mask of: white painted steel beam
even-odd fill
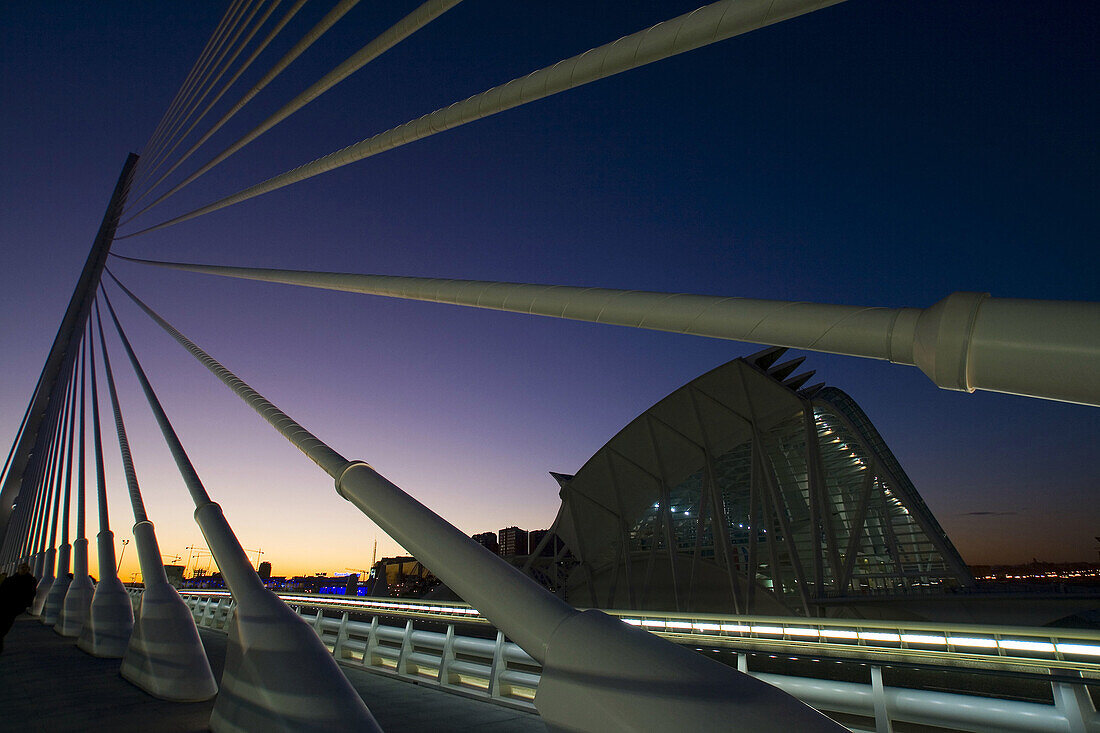
[[[79,358],[74,360],[75,367],[70,386],[70,398],[67,415],[67,446],[65,452],[64,492],[61,505],[60,520],[61,534],[55,578],[42,609],[40,621],[45,625],[54,626],[58,623],[71,580],[70,573],[71,549],[69,531],[74,457],[77,449],[75,433],[77,410],[77,373],[82,371],[82,364]],[[81,357],[83,352],[82,339],[79,347]]]
[[[184,271],[342,291],[648,329],[883,360],[918,367],[940,388],[970,392],[982,390],[1100,406],[1100,303],[996,298],[983,293],[956,292],[928,308],[885,308],[582,287],[219,266],[121,258]]]
[[[153,524],[148,520],[134,469],[102,327],[97,308],[100,343],[126,480],[134,516],[133,535],[145,589],[120,669],[122,677],[153,696],[174,701],[198,701],[210,699],[217,693],[217,685],[192,616],[176,590],[168,583]]]
[[[434,573],[440,580],[475,607],[544,667],[543,683],[534,703],[550,727],[559,730],[603,732],[611,730],[722,730],[734,719],[745,729],[764,733],[797,730],[809,733],[844,730],[829,719],[782,692],[733,669],[630,626],[599,611],[577,611],[407,494],[362,461],[349,462],[311,434],[165,321],[125,287],[118,283],[135,303],[234,392],[334,478],[337,492],[355,505]]]
[[[57,558],[56,543],[56,532],[62,492],[62,465],[69,442],[67,412],[72,387],[71,375],[67,378],[68,386],[58,393],[64,395],[62,405],[59,412],[60,431],[52,459],[51,472],[48,479],[51,487],[51,501],[47,503],[41,519],[40,554],[41,565],[35,574],[39,579],[34,600],[29,613],[42,619],[56,579],[55,572]],[[68,371],[68,359],[64,371]],[[47,541],[47,526],[49,537]]]
[[[91,381],[93,444],[95,456],[99,531],[97,535],[97,552],[100,577],[93,594],[88,617],[77,642],[77,647],[94,656],[109,658],[121,658],[124,654],[132,632],[134,622],[133,607],[127,592],[117,575],[113,532],[110,530],[102,442],[94,345],[90,344],[89,358]]]
[[[120,339],[168,447],[196,507],[194,517],[236,603],[229,631],[230,638],[218,697],[211,714],[210,726],[215,733],[234,731],[295,731],[320,730],[336,732],[381,731],[369,710],[311,628],[263,584],[218,505],[211,500],[139,362],[106,294],[104,298]]]
[[[77,470],[77,535],[73,545],[73,576],[63,600],[55,631],[65,637],[79,637],[87,618],[94,590],[88,571],[88,541],[86,537],[85,505],[86,489],[86,420],[85,406],[86,400],[86,365],[83,349],[91,347],[90,329],[86,329],[86,343],[82,343],[79,400],[79,434],[77,440],[78,457]]]

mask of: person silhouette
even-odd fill
[[[6,578],[0,584],[0,652],[3,648],[3,640],[13,624],[16,617],[22,613],[34,600],[38,580],[32,575],[30,566],[25,563],[19,566],[17,574]]]

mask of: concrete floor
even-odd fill
[[[4,639],[4,649],[0,657],[0,732],[71,733],[104,730],[120,733],[191,733],[206,730],[212,703],[170,703],[153,698],[122,679],[118,673],[120,661],[94,658],[77,649],[72,639],[64,639],[29,616],[21,616]],[[388,733],[545,733],[546,728],[538,716],[349,667],[341,667],[383,728]],[[221,678],[227,635],[207,630],[199,630],[216,677]]]

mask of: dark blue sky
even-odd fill
[[[1097,203],[1098,37],[1100,14],[1094,3],[852,1],[483,120],[169,229],[117,243],[116,252],[133,256],[246,265],[569,284],[888,306],[927,306],[958,289],[1009,297],[1100,300]],[[692,377],[756,347],[686,337],[163,272],[119,262],[115,272],[166,317],[293,416],[350,457],[362,458],[466,531],[549,525],[558,502],[549,470],[572,472],[631,418]],[[9,444],[127,151],[140,150],[225,8],[220,3],[22,3],[0,5],[0,155],[1,335],[0,438]],[[913,368],[810,354],[806,365],[853,396],[872,418],[968,562],[1088,558],[1100,529],[1095,462],[1100,410],[1015,397],[941,392]],[[464,2],[123,231],[151,225],[484,89],[696,7],[691,2],[523,3]],[[329,481],[127,303],[118,304],[133,341],[210,490],[249,547],[264,547],[277,570],[363,568],[376,535],[385,553],[397,547],[333,492]],[[403,1],[382,9],[362,2],[178,171],[177,181],[416,6]],[[199,540],[180,483],[129,374],[121,378],[139,469],[166,553]],[[238,98],[332,4],[311,2],[223,100],[219,110]],[[115,529],[128,528],[119,472],[112,463]]]

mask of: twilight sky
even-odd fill
[[[1100,300],[1097,53],[1100,12],[1094,2],[851,1],[476,122],[180,225],[115,244],[120,255],[224,264],[564,284],[924,308],[955,290],[978,290],[1004,297]],[[550,470],[571,473],[634,416],[694,376],[758,347],[745,344],[162,271],[117,261],[112,268],[138,295],[255,388],[347,457],[363,459],[466,532],[549,526],[559,503]],[[126,155],[140,150],[225,9],[224,3],[8,2],[0,5],[0,340],[0,442],[9,446]],[[806,365],[862,404],[968,563],[1093,559],[1100,521],[1096,464],[1100,409],[985,393],[970,395],[939,390],[915,368],[809,353]],[[474,1],[457,6],[123,231],[134,232],[497,84],[697,7],[699,0],[592,3]],[[210,493],[222,506],[246,548],[261,548],[278,574],[366,567],[376,538],[381,556],[400,549],[332,489],[332,482],[120,295],[114,299],[132,342]],[[360,3],[177,172],[181,179],[417,5]],[[203,542],[190,514],[193,508],[120,349],[115,364],[140,481],[167,560]],[[333,5],[314,1],[303,10],[223,99],[217,117]],[[112,525],[121,540],[132,524],[112,429],[106,429]],[[121,575],[137,570],[131,547]]]

